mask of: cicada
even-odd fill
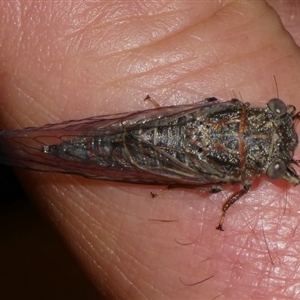
[[[80,120],[73,120],[60,123],[9,131],[1,131],[0,136],[0,163],[39,171],[75,174],[95,179],[145,184],[164,185],[170,187],[194,188],[214,193],[221,191],[225,184],[240,184],[241,189],[227,199],[222,208],[222,215],[217,229],[222,230],[225,215],[230,206],[248,192],[255,177],[264,173],[272,180],[283,179],[295,186],[300,183],[298,175],[293,167],[297,162],[293,157],[299,141],[295,128],[295,120],[299,118],[294,106],[288,105],[278,98],[271,99],[264,107],[254,107],[235,98],[224,103],[213,97],[197,103],[186,105],[162,107],[141,111],[93,117]]]

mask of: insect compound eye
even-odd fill
[[[287,110],[286,104],[281,100],[277,98],[272,98],[267,104],[267,105],[271,111],[279,117],[280,117],[285,114],[286,114]]]
[[[286,167],[285,163],[281,160],[279,159],[277,159],[273,161],[269,166],[266,173],[269,178],[274,180],[277,179],[281,178],[285,175],[286,171]]]

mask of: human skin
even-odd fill
[[[235,96],[260,107],[270,99],[277,96],[276,79],[279,95],[286,103],[300,107],[298,98],[299,92],[300,57],[298,47],[290,34],[284,29],[276,12],[264,1],[252,1],[111,1],[107,2],[63,1],[1,1],[1,46],[0,51],[1,123],[4,129],[14,129],[98,115],[149,109],[151,104],[142,101],[148,93],[162,106],[195,102],[213,95],[225,101]],[[65,174],[48,174],[24,170],[15,170],[31,200],[51,223],[66,246],[93,284],[100,295],[113,299],[244,299],[298,299],[300,271],[299,187],[293,187],[282,181],[270,181],[264,176],[255,181],[249,193],[230,209],[224,223],[225,232],[215,230],[219,219],[222,205],[230,195],[240,187],[227,187],[220,193],[211,195],[192,190],[174,189],[152,200],[150,193],[159,191],[162,187],[99,181]],[[283,18],[288,19],[288,6],[295,8],[300,5],[289,0],[284,7],[274,0],[274,5]],[[294,37],[298,37],[299,21],[288,24]],[[300,157],[298,148],[294,157]]]

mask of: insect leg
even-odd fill
[[[223,224],[227,210],[238,200],[250,190],[251,185],[244,185],[242,190],[236,193],[226,201],[222,208],[222,215],[219,223],[217,227],[215,228],[221,231],[225,231],[223,229]]]
[[[170,189],[168,187],[156,193],[151,192],[152,199],[153,198],[154,198],[162,195],[168,191]]]
[[[214,97],[207,97],[209,98],[205,98],[203,102],[213,102],[218,101],[218,99]]]
[[[147,95],[143,101],[147,101],[151,102],[154,106],[154,107],[158,108],[161,107],[158,102],[154,100],[154,99],[149,96],[151,95]]]
[[[208,186],[202,186],[196,187],[196,189],[204,192],[211,193],[218,193],[222,191],[222,189],[221,185],[215,184],[216,185]]]

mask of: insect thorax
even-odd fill
[[[272,113],[268,108],[252,108],[247,104],[239,102],[230,107],[222,108],[200,119],[188,124],[186,149],[189,154],[195,157],[191,159],[200,171],[209,173],[227,182],[234,182],[250,179],[257,174],[265,173],[270,163],[279,157],[286,165],[290,164],[293,154],[298,142],[291,114],[287,114],[279,118]]]

